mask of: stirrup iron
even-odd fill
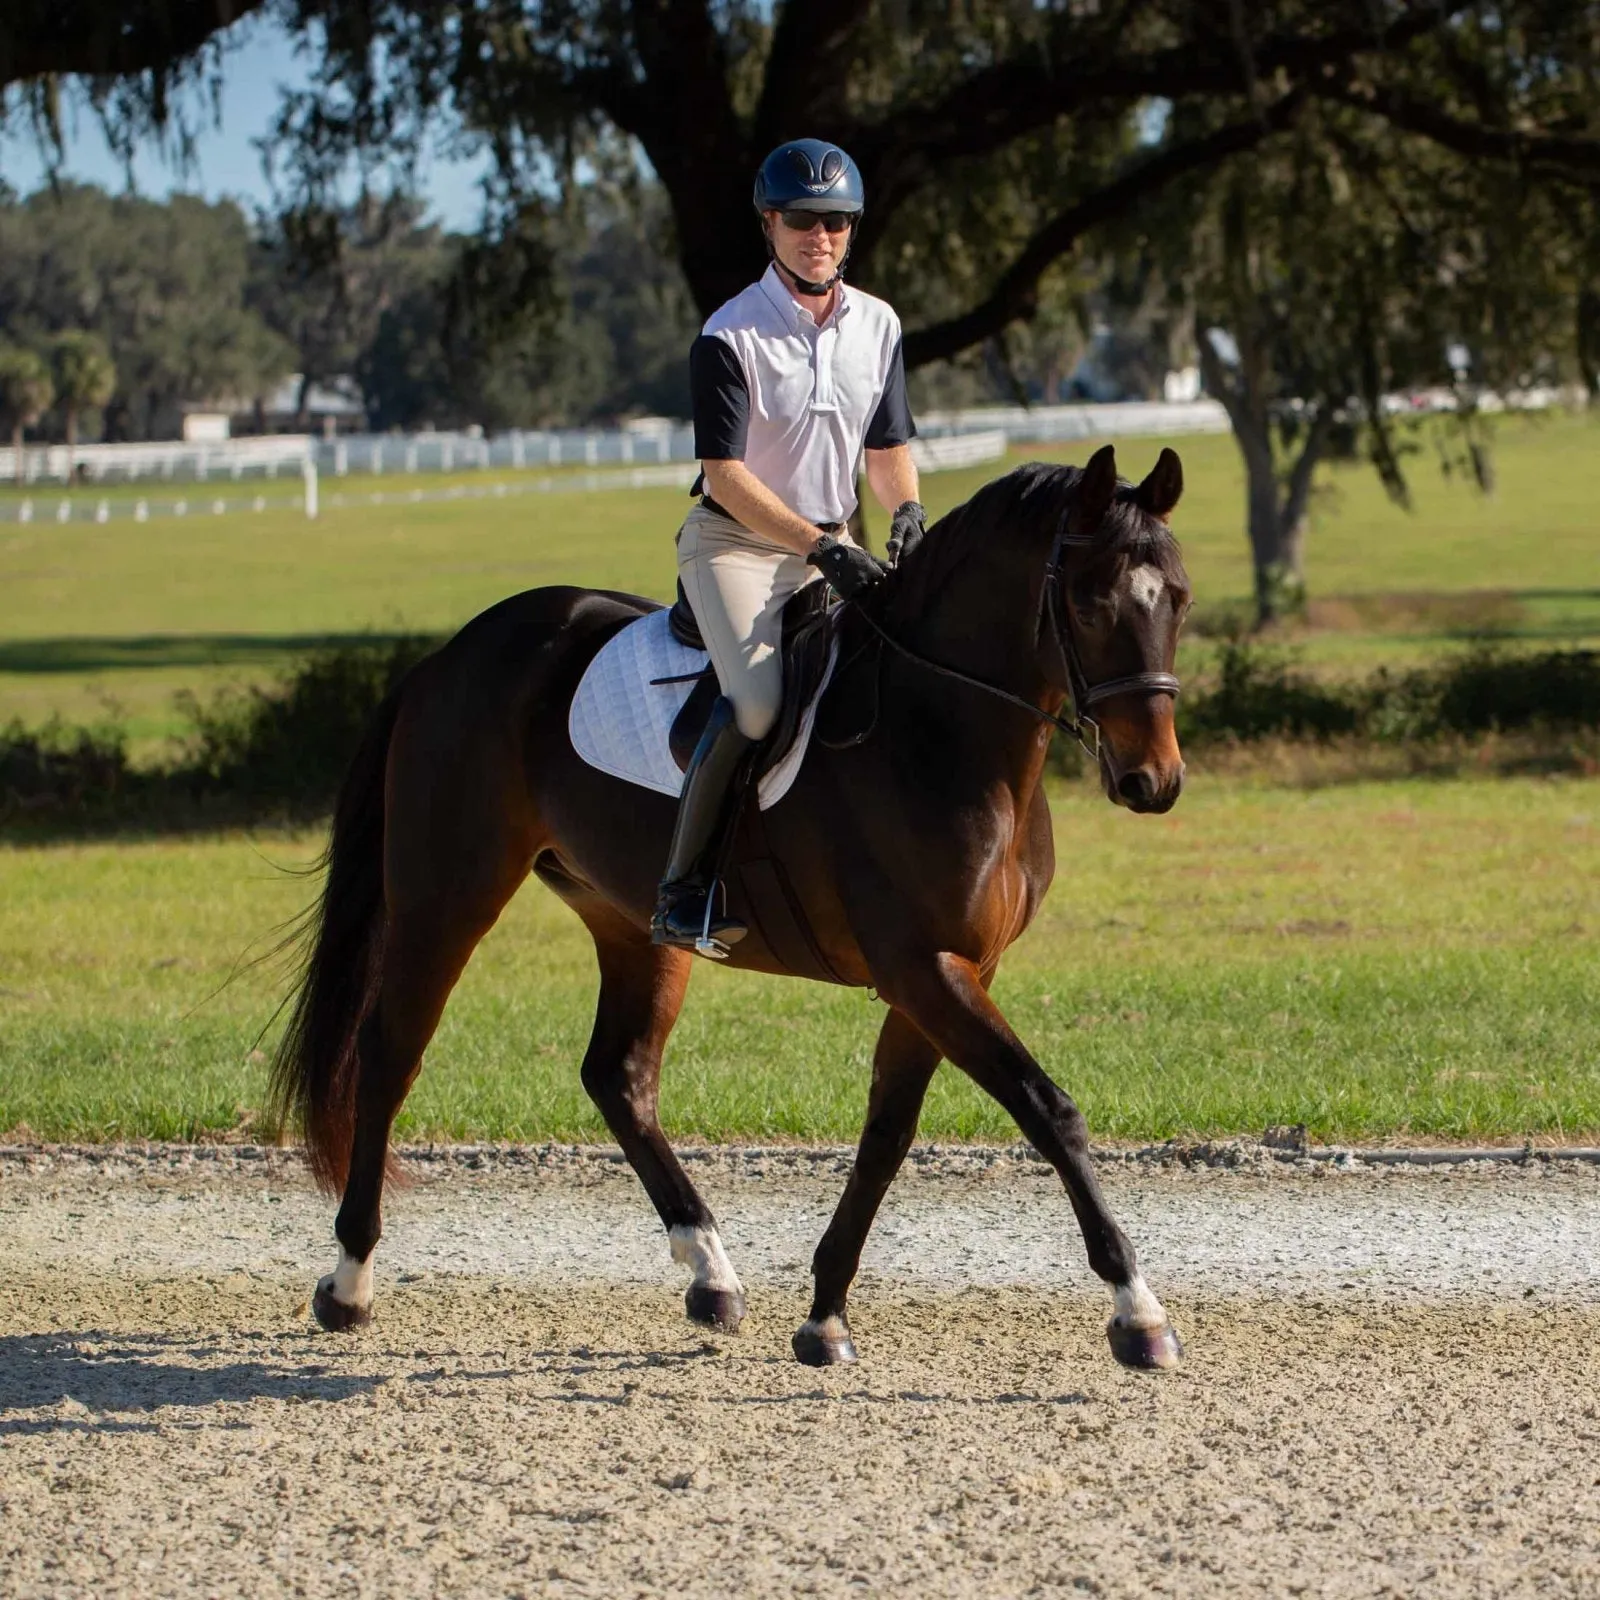
[[[717,960],[726,960],[729,956],[731,948],[711,936],[710,932],[717,893],[723,888],[720,876],[712,879],[706,892],[705,903],[706,908],[701,931],[695,942],[695,953]]]

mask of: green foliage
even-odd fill
[[[246,801],[269,812],[281,807],[314,812],[328,808],[363,732],[382,699],[433,646],[434,641],[408,636],[364,646],[348,646],[317,651],[272,686],[221,690],[207,702],[186,694],[182,704],[193,729],[181,758],[164,776],[169,786]]]
[[[115,369],[115,386],[102,403],[109,438],[139,438],[176,430],[178,404],[186,400],[254,396],[292,369],[293,353],[245,302],[253,241],[245,217],[231,201],[212,204],[181,194],[161,203],[129,195],[113,197],[91,186],[66,183],[21,200],[0,196],[0,323],[19,341],[42,347],[60,332],[81,330],[101,341]]]
[[[326,813],[361,735],[384,696],[432,646],[433,641],[407,636],[314,651],[270,686],[224,687],[204,699],[185,690],[176,698],[188,730],[173,754],[155,767],[131,769],[125,731],[112,719],[91,728],[72,728],[57,717],[33,730],[17,719],[0,728],[0,824],[85,824],[91,829],[169,824],[225,826],[245,820]]]
[[[686,351],[698,327],[681,270],[661,241],[672,233],[665,200],[658,187],[640,183],[621,196],[598,188],[573,198],[569,215],[559,221],[525,213],[517,229],[491,246],[454,237],[446,241],[426,276],[384,312],[356,367],[379,427],[474,422],[490,428],[574,423],[635,412],[688,414]]]
[[[0,427],[10,438],[14,449],[20,447],[23,430],[34,425],[54,401],[55,390],[49,366],[35,350],[11,344],[0,344]],[[15,464],[17,480],[22,480],[22,462],[19,454]]]
[[[1567,729],[1600,727],[1600,651],[1558,650],[1521,654],[1485,643],[1430,666],[1397,673],[1383,667],[1364,680],[1342,682],[1313,679],[1282,652],[1236,636],[1221,644],[1214,681],[1179,703],[1179,732],[1185,745],[1220,740],[1240,742],[1276,737],[1325,739],[1344,734],[1386,743],[1532,728]]]
[[[112,397],[116,386],[116,369],[104,341],[96,334],[80,330],[67,330],[57,335],[51,344],[51,360],[57,401],[64,415],[68,445],[77,443],[80,419],[84,411],[104,406]]]
[[[1324,737],[1356,730],[1358,711],[1337,688],[1326,686],[1297,671],[1281,657],[1238,637],[1224,643],[1220,652],[1216,682],[1209,689],[1181,698],[1178,713],[1179,736],[1184,743],[1200,744],[1209,739],[1253,740],[1271,736]]]
[[[125,737],[117,727],[73,728],[54,717],[40,728],[28,729],[16,718],[0,728],[0,819],[46,814],[52,817],[102,815],[138,791],[141,782],[130,772]]]
[[[116,388],[116,370],[105,342],[96,334],[80,330],[68,330],[56,335],[51,347],[51,358],[57,403],[80,410],[105,405]]]
[[[309,385],[359,371],[384,321],[402,308],[411,310],[419,298],[435,299],[438,282],[448,269],[453,247],[443,230],[424,221],[420,203],[398,196],[383,200],[365,196],[352,205],[332,210],[290,209],[265,223],[251,250],[247,302],[269,327],[292,348],[302,381],[301,402]],[[385,416],[379,425],[388,426],[396,419]]]
[[[96,827],[163,822],[222,825],[253,819],[326,814],[365,727],[386,695],[437,642],[417,635],[318,649],[268,686],[224,687],[205,699],[185,691],[178,699],[188,730],[175,755],[150,770],[130,771],[125,733],[113,723],[80,730],[56,720],[31,731],[16,720],[0,731],[0,823],[86,821]],[[1407,673],[1380,669],[1365,680],[1333,683],[1312,678],[1283,653],[1238,636],[1223,641],[1213,676],[1179,700],[1178,731],[1186,748],[1282,739],[1323,740],[1345,736],[1393,744],[1523,729],[1558,730],[1600,728],[1600,651],[1576,650],[1520,654],[1484,646]],[[1061,735],[1052,744],[1052,769],[1062,777],[1082,777],[1088,767],[1077,744]]]

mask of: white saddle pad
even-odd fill
[[[675,797],[682,792],[683,778],[668,748],[670,727],[695,685],[690,680],[666,683],[652,681],[699,673],[709,664],[707,653],[683,647],[671,636],[665,608],[627,625],[599,651],[584,674],[570,707],[568,729],[573,748],[588,764],[615,777]],[[795,740],[781,762],[761,779],[758,790],[760,809],[768,809],[787,793],[800,769],[810,739],[817,704],[833,672],[838,648],[835,640],[818,692],[804,712]]]

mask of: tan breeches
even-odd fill
[[[679,572],[724,694],[732,701],[739,730],[747,737],[758,740],[771,729],[782,702],[781,613],[791,594],[822,576],[801,555],[763,540],[732,519],[697,504],[684,523],[677,540]],[[849,534],[842,532],[836,537],[848,543]]]

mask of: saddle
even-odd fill
[[[781,620],[781,648],[784,694],[778,719],[755,753],[750,780],[757,781],[782,760],[794,742],[806,710],[817,693],[828,666],[836,618],[827,584],[816,580],[795,592],[785,605]],[[714,667],[708,663],[671,726],[668,747],[679,770],[686,771],[720,690]],[[704,652],[704,640],[680,580],[676,600],[668,615],[668,627],[675,640],[684,647]]]

